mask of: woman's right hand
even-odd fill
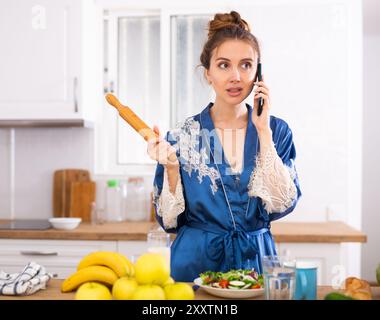
[[[147,151],[150,158],[157,161],[161,164],[168,167],[179,167],[179,162],[176,156],[176,149],[167,142],[161,135],[158,127],[154,125],[153,130],[157,135],[159,137],[155,139],[150,139],[148,142],[148,146]],[[171,159],[168,158],[171,156]],[[175,158],[175,161],[172,159]],[[174,156],[170,155],[174,154]]]

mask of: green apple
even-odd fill
[[[79,287],[75,295],[75,299],[78,300],[112,300],[112,296],[110,290],[105,285],[95,282],[86,282]]]
[[[157,285],[148,284],[146,285],[139,285],[133,293],[131,299],[134,300],[165,300],[165,295],[164,291],[161,287]]]
[[[136,260],[135,267],[135,278],[139,284],[153,284],[162,285],[167,281],[170,276],[170,267],[167,262],[163,255],[155,253],[145,253]]]
[[[132,295],[138,286],[138,285],[137,281],[133,278],[123,277],[117,280],[113,285],[112,289],[112,293],[113,297],[117,300],[127,300],[131,299]]]
[[[163,283],[162,287],[165,287],[166,285],[173,284],[175,283],[174,279],[171,277],[169,277],[165,283]]]
[[[193,300],[195,295],[193,290],[191,286],[186,283],[180,282],[178,282],[173,284],[169,284],[164,287],[165,295],[167,300]]]

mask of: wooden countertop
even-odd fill
[[[302,242],[325,243],[357,242],[363,243],[367,242],[367,236],[363,233],[344,223],[339,221],[331,221],[329,222],[311,222],[307,223],[301,222],[278,222],[272,223],[271,230],[276,242],[280,243],[283,242],[294,242],[298,243]]]
[[[60,230],[51,228],[46,230],[0,230],[0,238],[15,239],[43,239],[66,240],[146,240],[149,229],[153,226],[153,222],[125,222],[107,223],[95,225],[82,222],[75,230]]]
[[[0,296],[0,300],[73,300],[75,297],[75,292],[65,293],[61,293],[60,288],[63,280],[52,279],[50,280],[46,289],[38,291],[34,294],[27,296]],[[195,300],[223,300],[223,298],[212,296],[207,293],[200,287],[195,293]],[[317,300],[323,300],[324,296],[328,293],[336,290],[329,286],[319,286],[317,293]],[[375,300],[380,300],[380,287],[371,287],[373,298]],[[246,300],[263,300],[264,296],[252,298]]]
[[[0,230],[0,238],[7,239],[44,239],[67,240],[146,240],[147,233],[153,225],[153,222],[122,222],[118,223],[107,223],[100,225],[93,225],[90,223],[81,223],[78,228],[71,230],[58,230],[54,229],[42,230]],[[307,223],[302,222],[273,222],[271,230],[274,238],[277,243],[285,242],[304,243],[310,242],[315,243],[327,243],[358,242],[363,243],[367,241],[366,235],[342,222],[323,222],[315,223],[311,222]],[[5,220],[0,220],[0,223],[5,223]]]

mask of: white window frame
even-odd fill
[[[118,55],[117,57],[118,18],[123,17],[160,16],[160,29],[161,89],[161,99],[160,104],[161,114],[161,118],[157,120],[162,134],[169,130],[173,122],[172,95],[171,89],[173,86],[173,82],[171,64],[171,52],[175,43],[171,41],[172,34],[171,27],[171,17],[177,15],[191,15],[196,14],[213,15],[217,11],[226,12],[234,9],[230,7],[207,2],[195,6],[189,6],[179,3],[168,1],[159,2],[152,4],[142,2],[140,7],[133,5],[127,1],[122,3],[122,10],[117,0],[110,3],[104,3],[104,8],[108,13],[105,18],[108,20],[108,34],[106,46],[107,50],[107,66],[108,70],[107,77],[106,88],[110,88],[112,83],[115,95],[117,95],[118,82],[117,71]],[[95,174],[99,176],[102,175],[126,175],[153,176],[155,171],[156,163],[148,164],[118,164],[117,127],[115,113],[106,112],[103,109],[100,113],[100,118],[96,125],[95,144]],[[102,108],[111,108],[104,100]]]

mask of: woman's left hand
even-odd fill
[[[269,115],[270,105],[269,89],[263,81],[258,81],[254,83],[257,86],[254,90],[255,95],[254,96],[254,110],[252,113],[252,121],[255,126],[258,133],[266,132],[266,131],[270,132],[271,131],[269,123],[270,113]],[[260,116],[257,115],[258,106],[260,96],[263,100],[263,107],[262,112]]]

